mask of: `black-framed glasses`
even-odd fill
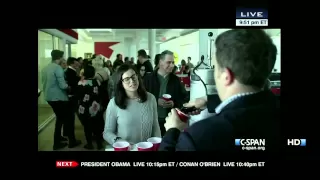
[[[138,80],[138,78],[136,74],[135,74],[130,77],[123,78],[122,81],[123,82],[127,84],[131,83],[130,82],[130,80],[131,78],[133,82],[134,80],[134,82]]]

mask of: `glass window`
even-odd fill
[[[52,35],[49,34],[42,31],[38,31],[38,87],[41,91],[43,87],[42,82],[41,73],[42,69],[48,65],[51,61],[51,52],[53,49],[53,39]],[[38,99],[38,103],[41,104],[47,104],[45,100],[44,101],[43,93],[41,93],[41,95]]]

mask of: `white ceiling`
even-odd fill
[[[134,38],[138,36],[143,38],[141,39],[147,41],[148,37],[148,30],[150,29],[86,29],[86,34],[92,38],[96,37],[100,37],[113,36],[113,37],[120,36],[127,38]],[[156,29],[157,42],[158,41],[162,41],[162,42],[176,36],[179,36],[187,31],[190,31],[190,29]]]
[[[148,29],[86,29],[87,32],[89,36],[104,36],[111,35],[115,36],[120,35],[130,37],[135,37],[137,33],[138,34],[146,34],[148,33]],[[161,29],[156,29],[157,35],[159,35],[165,30]]]
[[[133,34],[141,32],[148,32],[148,29],[86,29],[88,33],[93,33],[97,32],[106,33],[131,33]],[[160,33],[164,31],[168,30],[170,29],[156,29],[157,33]]]

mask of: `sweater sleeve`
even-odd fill
[[[116,139],[117,135],[115,134],[117,130],[117,107],[115,104],[114,98],[112,99],[111,99],[108,105],[105,118],[106,117],[104,130],[103,137],[109,144],[113,144],[115,139]]]
[[[152,137],[161,137],[161,133],[159,124],[158,119],[157,106],[157,102],[155,97],[150,92],[151,99],[151,103],[153,115],[152,117],[153,117],[152,135]]]

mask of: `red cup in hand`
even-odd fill
[[[158,137],[152,137],[147,140],[147,141],[153,144],[153,151],[158,151],[159,148],[162,140],[162,138]]]
[[[137,147],[138,151],[153,151],[153,144],[150,142],[141,142],[137,144]]]
[[[162,97],[165,101],[170,101],[171,99],[171,95],[169,94],[163,94]]]
[[[187,123],[190,117],[190,116],[184,113],[177,108],[174,109],[176,110],[180,120],[186,123]]]
[[[129,143],[125,141],[120,141],[122,142],[115,142],[113,145],[114,151],[129,151],[130,149],[130,145]]]

